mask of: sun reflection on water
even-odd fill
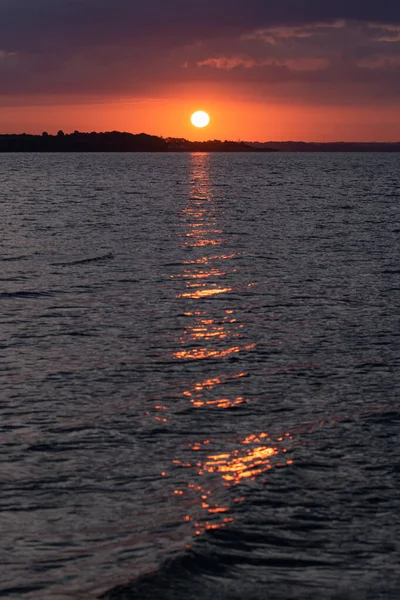
[[[224,232],[220,225],[224,213],[214,197],[209,175],[211,160],[208,154],[192,154],[190,158],[191,194],[180,216],[182,250],[194,253],[190,259],[182,261],[182,271],[170,275],[171,279],[181,283],[181,289],[176,292],[176,301],[185,308],[179,311],[185,318],[183,330],[178,339],[179,346],[173,353],[174,360],[194,362],[204,361],[202,380],[195,380],[182,391],[182,403],[187,402],[192,409],[204,411],[210,419],[226,410],[241,410],[249,403],[243,389],[247,373],[230,360],[236,356],[236,361],[256,347],[256,343],[248,339],[244,323],[231,307],[230,296],[235,290],[235,275],[238,271],[236,259],[243,254],[225,250]],[[174,467],[185,469],[186,486],[175,490],[175,495],[183,501],[190,496],[191,500],[186,506],[191,508],[184,517],[184,521],[192,525],[197,535],[207,530],[223,527],[232,522],[231,505],[245,500],[243,493],[222,501],[227,496],[221,492],[258,479],[275,466],[292,463],[287,458],[287,446],[292,437],[288,434],[273,441],[266,432],[250,433],[241,438],[233,433],[224,441],[214,437],[186,444],[185,459],[175,458]],[[163,421],[167,407],[160,403],[157,418]],[[219,253],[215,253],[215,246],[221,247]]]
[[[209,289],[205,289],[205,285],[203,289],[199,289],[194,292],[186,292],[181,294],[176,297],[179,298],[186,298],[199,299],[226,293],[232,291],[232,288],[228,287],[229,288],[220,288],[216,287]],[[195,285],[189,285],[188,287],[199,287],[201,286]]]
[[[223,527],[234,520],[229,514],[231,510],[230,506],[226,506],[214,501],[215,491],[218,487],[218,480],[213,479],[216,477],[221,479],[224,488],[234,488],[246,482],[254,482],[273,468],[292,464],[292,460],[287,458],[288,451],[287,446],[293,438],[288,432],[283,437],[273,440],[265,432],[257,434],[251,434],[238,442],[237,447],[226,452],[211,453],[212,440],[190,444],[192,452],[199,454],[199,459],[184,463],[178,460],[174,461],[177,466],[196,472],[199,477],[204,479],[204,483],[188,483],[188,490],[197,493],[198,503],[205,512],[206,516],[200,519],[187,515],[185,519],[193,522],[197,534],[207,530]],[[241,503],[246,501],[246,496],[235,496],[232,503]],[[243,494],[243,486],[240,490]]]

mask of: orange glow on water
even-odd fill
[[[216,246],[221,245],[222,241],[214,239],[208,239],[202,238],[190,243],[188,242],[185,243],[185,246],[195,248],[203,247],[208,246]],[[188,235],[187,237],[198,237],[196,236]]]
[[[227,399],[221,398],[223,399],[209,400],[192,400],[192,404],[197,408],[204,406],[214,406],[218,408],[226,409],[234,407],[244,403],[245,401],[243,397],[238,397],[233,400]]]
[[[246,402],[246,398],[239,396],[232,398],[222,398],[220,397],[208,399],[204,396],[204,392],[209,392],[218,386],[230,381],[244,377],[247,374],[243,372],[235,375],[223,376],[209,379],[202,382],[198,382],[189,390],[184,390],[183,395],[189,398],[192,404],[195,408],[199,408],[206,406],[224,409],[232,408]]]
[[[272,469],[269,459],[278,453],[278,449],[271,447],[257,447],[250,450],[244,456],[239,450],[235,450],[232,454],[222,454],[208,457],[208,461],[204,463],[204,470],[211,473],[215,472],[222,473],[222,478],[226,481],[236,484],[245,478],[254,478],[267,470]]]
[[[242,372],[235,375],[224,376],[212,378],[206,380],[202,382],[198,382],[194,385],[193,390],[197,392],[206,389],[211,389],[218,385],[227,381],[231,379],[238,379],[246,376],[248,373]]]
[[[257,443],[261,443],[266,440],[270,439],[268,434],[266,433],[261,433],[257,435],[251,434],[242,441],[242,444],[247,445],[245,444]]]
[[[196,469],[198,475],[202,478],[207,477],[204,484],[195,483],[188,483],[188,489],[198,493],[198,506],[205,511],[206,515],[214,517],[212,521],[207,518],[195,520],[193,524],[197,534],[201,533],[210,529],[217,529],[233,522],[234,518],[228,516],[218,520],[215,519],[230,512],[230,508],[213,500],[215,484],[211,487],[212,483],[210,477],[219,476],[225,488],[232,488],[247,481],[253,482],[276,467],[289,466],[293,464],[293,459],[286,459],[287,448],[280,444],[272,444],[267,433],[262,432],[249,435],[240,441],[236,447],[226,452],[210,453],[202,459],[183,464],[176,460],[176,464],[189,469]],[[193,451],[202,455],[209,444],[210,440],[195,443],[190,446]],[[247,496],[240,496],[233,499],[234,504],[245,502]],[[282,439],[287,440],[291,439],[291,434],[285,434]],[[269,443],[259,445],[260,441]]]
[[[205,327],[188,327],[185,333],[188,339],[193,340],[209,340],[215,338],[222,340],[229,336],[229,332],[225,331],[223,327],[216,327],[216,326],[209,330]],[[186,339],[181,338],[182,343],[185,343]]]
[[[204,270],[199,270],[191,271],[186,269],[182,275],[177,275],[176,278],[180,278],[193,280],[197,280],[206,279],[212,277],[221,277],[226,275],[226,272],[222,271],[217,268],[213,268],[206,271]],[[171,276],[171,278],[175,278],[175,276]]]
[[[226,349],[220,351],[206,348],[195,349],[186,351],[174,352],[174,358],[181,359],[200,360],[210,358],[224,358],[229,356],[233,354],[237,354],[245,350],[250,350],[255,348],[255,344],[251,344],[244,347],[236,346]]]
[[[232,288],[215,288],[211,289],[202,289],[195,292],[188,292],[181,294],[176,297],[180,298],[190,298],[195,299],[204,298],[220,294],[223,294],[232,291]]]
[[[234,258],[240,255],[241,254],[232,253],[234,254],[224,254],[209,256],[211,257],[205,256],[204,257],[194,260],[190,261],[186,261],[182,264],[190,265],[199,264],[207,264],[214,261],[219,260],[229,260]]]
[[[228,325],[232,324],[231,320],[224,319],[221,324],[217,324],[211,319],[196,319],[194,325],[188,325],[180,339],[180,340],[183,345],[189,341],[208,340],[218,338],[219,340],[223,340],[227,338],[239,337],[239,333],[233,333]]]
[[[172,353],[174,358],[179,361],[187,360],[194,361],[212,359],[212,363],[204,368],[205,378],[187,385],[181,392],[181,402],[195,409],[209,412],[210,416],[233,408],[239,410],[248,402],[243,387],[247,373],[243,370],[232,371],[232,362],[226,359],[251,351],[256,347],[256,343],[249,338],[244,324],[229,304],[230,296],[235,289],[234,282],[237,269],[235,264],[228,270],[221,267],[221,261],[232,260],[243,254],[223,251],[224,233],[218,223],[218,218],[223,220],[223,211],[217,209],[208,175],[209,155],[196,154],[191,156],[190,178],[193,185],[186,206],[180,213],[182,228],[179,234],[185,250],[189,243],[193,252],[200,248],[201,255],[183,263],[181,271],[170,276],[182,287],[176,294],[176,303],[185,307],[179,311],[185,317],[181,331],[176,340],[178,346]],[[241,483],[254,481],[274,467],[286,452],[285,444],[289,438],[282,436],[281,440],[273,443],[266,432],[247,434],[224,443],[214,438],[188,443],[188,450],[184,460],[174,459],[174,465],[188,470],[187,494],[177,488],[174,493],[177,498],[190,503],[191,511],[187,515],[187,503],[183,519],[193,527],[196,535],[228,525],[234,520],[229,514],[232,501],[225,503],[225,490]],[[216,255],[212,249],[214,245],[221,245],[221,252]],[[246,496],[234,498],[233,503],[243,502]],[[159,409],[163,411],[164,404],[158,403]],[[211,266],[214,260],[219,262],[218,266]],[[219,375],[212,371],[217,366]]]

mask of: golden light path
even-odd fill
[[[196,127],[201,128],[203,128],[210,124],[210,118],[208,114],[204,111],[196,111],[196,112],[192,114],[191,119],[192,124]]]
[[[247,373],[228,361],[234,357],[238,360],[243,355],[254,350],[256,344],[247,338],[245,326],[230,303],[229,298],[235,288],[236,258],[240,255],[225,251],[224,231],[219,227],[224,214],[216,201],[209,176],[210,156],[205,154],[192,154],[190,160],[191,194],[181,212],[182,231],[180,235],[182,248],[198,254],[183,262],[179,272],[169,276],[181,285],[176,294],[176,300],[183,308],[185,323],[172,354],[175,360],[190,363],[205,361],[202,378],[187,381],[181,395],[182,401],[197,410],[207,412],[211,421],[215,411],[238,410],[248,402],[244,390]],[[231,515],[232,504],[245,501],[243,484],[263,480],[267,473],[277,466],[290,465],[292,461],[287,454],[292,437],[288,432],[277,438],[263,431],[234,436],[224,442],[212,436],[194,441],[187,441],[185,455],[172,460],[176,468],[183,468],[182,483],[173,493],[182,500],[183,518],[197,536],[207,530],[223,528],[235,519]],[[156,420],[168,424],[170,408],[160,401],[156,406]],[[196,126],[205,126],[209,121],[208,115],[194,119],[196,112],[191,121]],[[228,489],[233,489],[240,488],[232,494],[227,494]]]

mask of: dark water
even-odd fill
[[[49,600],[105,598],[212,600],[396,599],[400,597],[400,413],[399,409],[400,221],[400,155],[137,155],[0,155],[0,351],[0,597]]]

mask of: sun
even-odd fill
[[[198,111],[194,113],[193,113],[191,117],[191,122],[195,127],[202,128],[207,126],[210,122],[210,118],[208,114],[206,112],[202,111]]]

